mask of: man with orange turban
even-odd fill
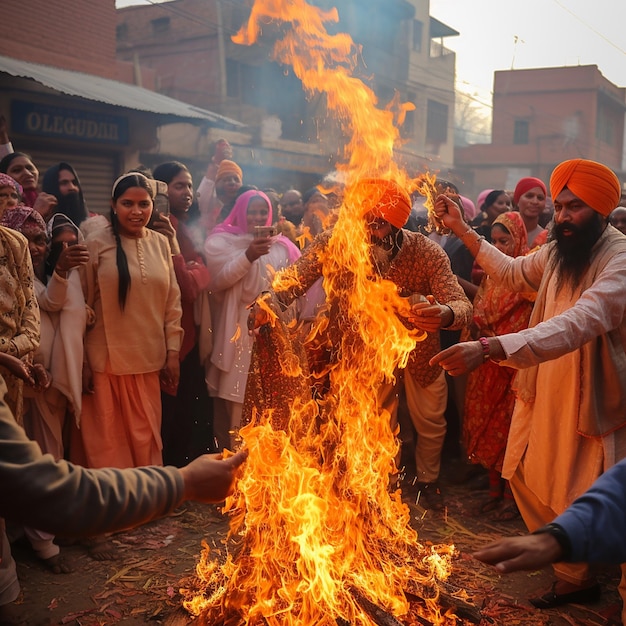
[[[228,141],[220,138],[215,145],[214,153],[209,162],[206,172],[199,185],[196,192],[200,214],[199,227],[200,233],[198,237],[202,246],[206,237],[220,220],[220,213],[224,205],[234,202],[243,181],[243,172],[239,165],[232,160],[232,149]]]
[[[427,337],[418,343],[410,355],[403,375],[409,413],[419,437],[415,450],[417,486],[421,493],[420,502],[423,507],[442,511],[444,504],[438,481],[442,449],[446,431],[445,411],[447,402],[447,384],[442,367],[429,365],[429,359],[440,350],[439,329],[458,330],[468,326],[471,315],[471,305],[451,270],[449,259],[441,247],[423,235],[403,229],[411,212],[412,205],[410,196],[396,182],[382,179],[363,179],[356,184],[352,197],[358,199],[358,207],[354,207],[366,221],[374,270],[385,279],[395,283],[401,296],[407,297],[417,294],[425,296],[420,303],[413,305],[413,315],[408,321],[414,328],[426,331]],[[280,273],[281,280],[274,283],[280,285],[274,291],[279,301],[286,306],[299,296],[307,292],[322,275],[325,251],[332,233],[328,230],[319,235],[304,250],[300,259]],[[379,391],[380,402],[394,417],[397,407],[397,390],[390,385]],[[346,321],[336,318],[329,320],[329,325],[340,325]]]
[[[521,332],[463,343],[442,352],[432,360],[456,376],[475,368],[486,358],[519,370],[515,384],[517,397],[502,474],[509,479],[521,514],[531,532],[556,532],[548,524],[589,487],[600,474],[626,456],[626,237],[608,223],[608,217],[619,201],[621,188],[617,176],[607,167],[591,160],[573,159],[557,165],[549,182],[555,207],[554,220],[549,242],[532,255],[513,259],[501,254],[466,227],[454,205],[441,196],[436,203],[436,213],[463,241],[487,272],[513,290],[538,292],[529,327]],[[530,601],[540,609],[573,602],[582,603],[597,600],[601,590],[586,564],[558,563],[554,567],[557,579],[550,591]],[[620,592],[626,596],[625,566]]]

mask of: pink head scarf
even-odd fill
[[[272,206],[271,202],[266,194],[257,190],[250,190],[240,195],[237,199],[231,211],[224,221],[216,226],[212,233],[227,232],[233,234],[247,234],[248,230],[247,221],[247,212],[249,205],[253,198],[260,197],[267,203],[269,211],[265,226],[270,226],[272,223]]]
[[[266,194],[258,190],[250,190],[240,195],[237,199],[231,211],[224,221],[216,226],[212,231],[211,236],[219,233],[228,233],[236,235],[248,235],[247,213],[250,202],[256,197],[260,197],[267,203],[268,209],[268,215],[265,226],[272,226],[272,206],[271,202]],[[281,235],[279,235],[275,237],[275,242],[286,248],[290,262],[294,262],[300,255],[299,249],[288,239]]]
[[[481,211],[486,198],[493,190],[493,189],[489,188],[491,189],[485,189],[479,193],[478,198],[477,196],[476,207],[477,213]]]

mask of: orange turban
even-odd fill
[[[560,163],[553,172],[550,181],[551,196],[554,200],[563,189],[567,188],[587,205],[604,216],[608,216],[616,207],[619,203],[621,195],[621,186],[619,180],[613,171],[607,167],[595,161],[580,159],[573,159]]]
[[[237,174],[242,181],[243,177],[241,168],[234,161],[223,159],[220,163],[217,172],[215,182],[217,182],[222,178],[230,174]]]
[[[398,184],[393,181],[381,179],[363,179],[358,182],[355,190],[361,200],[364,215],[370,212],[398,228],[402,228],[410,216],[412,205],[410,197]]]

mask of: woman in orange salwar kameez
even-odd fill
[[[489,470],[489,499],[479,508],[482,513],[494,511],[497,518],[502,521],[516,518],[518,514],[508,483],[500,476],[515,399],[511,384],[515,370],[488,360],[469,374],[466,392],[463,428],[463,439],[470,462],[482,465]],[[522,294],[508,291],[485,274],[473,302],[474,312],[470,333],[472,339],[512,333],[527,328],[533,304]],[[528,253],[526,230],[521,217],[516,211],[499,215],[492,225],[492,243],[508,256],[516,257]]]
[[[95,311],[96,323],[85,337],[86,371],[84,378],[87,393],[83,397],[80,432],[84,451],[83,463],[90,467],[129,467],[145,465],[162,465],[160,381],[175,390],[179,375],[179,354],[182,338],[180,293],[172,262],[170,245],[166,237],[146,227],[152,213],[154,192],[150,181],[140,174],[132,173],[119,178],[113,186],[111,205],[111,224],[90,234],[86,241],[90,256],[82,278],[86,301]]]

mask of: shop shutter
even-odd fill
[[[69,163],[75,170],[80,180],[87,206],[90,212],[108,215],[110,206],[110,195],[113,182],[119,176],[118,169],[118,158],[114,155],[109,155],[57,153],[46,152],[34,149],[35,150],[24,150],[29,153],[40,172],[40,182],[47,168],[62,161]]]

